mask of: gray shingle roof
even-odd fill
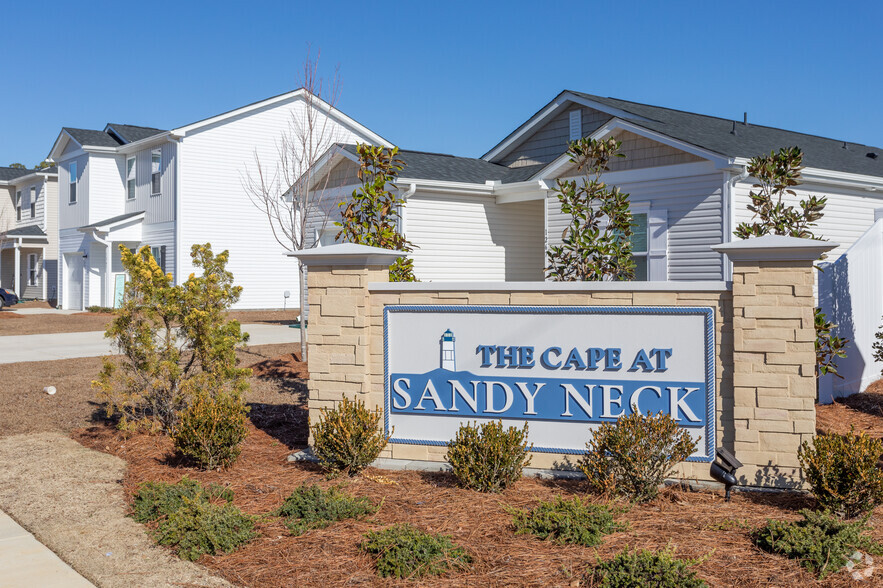
[[[883,148],[874,147],[765,126],[736,122],[734,135],[734,120],[726,119],[577,92],[571,92],[576,95],[648,119],[647,121],[632,120],[635,124],[728,157],[755,157],[783,147],[799,146],[804,152],[804,165],[810,167],[883,177]],[[879,154],[876,159],[867,156],[868,152]]]
[[[155,128],[131,125],[127,125],[115,123],[108,123],[105,130],[112,129],[122,139],[127,143],[135,142],[167,131]]]
[[[66,127],[62,129],[69,134],[81,145],[85,146],[116,147],[122,144],[109,134],[103,131],[83,129],[78,129]]]
[[[128,213],[108,218],[98,222],[78,228],[81,229],[93,229],[98,227],[123,221],[144,214],[144,211],[137,211],[139,212]]]
[[[24,169],[5,167],[0,167],[0,181],[8,181],[36,172],[32,169]]]
[[[40,227],[36,225],[31,225],[10,230],[5,232],[5,235],[9,237],[18,236],[24,236],[28,237],[32,236],[41,237],[45,237],[46,235]]]
[[[526,180],[545,165],[537,165],[512,168],[475,158],[458,157],[453,155],[407,150],[400,150],[398,156],[405,164],[405,168],[400,172],[400,176],[406,178],[472,183],[484,183],[488,181],[500,181],[508,183]],[[355,145],[342,145],[341,147],[350,153],[357,156],[357,149]]]

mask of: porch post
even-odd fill
[[[105,272],[104,295],[104,302],[103,306],[108,307],[113,307],[111,284],[111,258],[112,244],[109,240],[106,242],[105,263]]]
[[[23,293],[21,289],[21,239],[16,239],[14,247],[14,289],[16,294],[20,300],[23,296]]]
[[[42,298],[45,302],[47,299],[47,280],[48,278],[46,268],[46,246],[42,246],[41,249],[41,261],[40,259],[41,267],[42,295]]]

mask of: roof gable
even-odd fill
[[[536,129],[575,104],[605,112],[614,117],[651,132],[666,136],[700,150],[731,160],[755,157],[783,147],[798,146],[804,151],[804,165],[808,167],[857,174],[883,177],[883,148],[879,148],[760,125],[745,124],[728,119],[571,91],[564,91],[486,154],[482,158],[489,161],[501,161]],[[868,157],[869,152],[879,157]]]

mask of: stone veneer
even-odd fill
[[[729,448],[744,465],[738,472],[742,485],[792,487],[802,484],[797,458],[798,445],[814,435],[816,393],[813,312],[813,261],[835,244],[780,237],[767,237],[715,247],[733,259],[733,285],[710,282],[674,283],[447,283],[389,284],[387,267],[398,254],[349,244],[327,247],[298,254],[309,267],[309,403],[310,423],[320,417],[319,409],[331,407],[344,396],[361,398],[371,407],[384,405],[383,308],[387,305],[403,304],[440,305],[526,305],[709,306],[715,309],[716,386],[717,398],[717,445]],[[418,445],[390,444],[382,456],[396,459],[444,461],[445,448]],[[708,463],[682,463],[677,474],[688,479],[710,481]],[[577,460],[576,456],[534,453],[531,467],[547,468]]]

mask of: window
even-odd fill
[[[648,213],[637,213],[633,215],[633,231],[630,239],[632,247],[632,255],[635,262],[635,281],[648,281]]]
[[[163,272],[167,271],[166,270],[166,246],[151,246],[151,254]]]
[[[16,210],[16,220],[21,222],[21,197],[22,195],[20,190],[16,192],[16,204],[15,202]]]
[[[28,286],[37,286],[37,254],[28,254]]]
[[[126,159],[126,178],[127,200],[135,200],[136,174],[136,162],[134,157]]]
[[[161,172],[162,162],[161,149],[157,148],[151,151],[151,195],[159,195],[161,192]]]
[[[77,162],[71,162],[69,166],[69,203],[73,204],[77,202]]]
[[[36,214],[36,187],[30,187],[30,218],[35,218]]]

